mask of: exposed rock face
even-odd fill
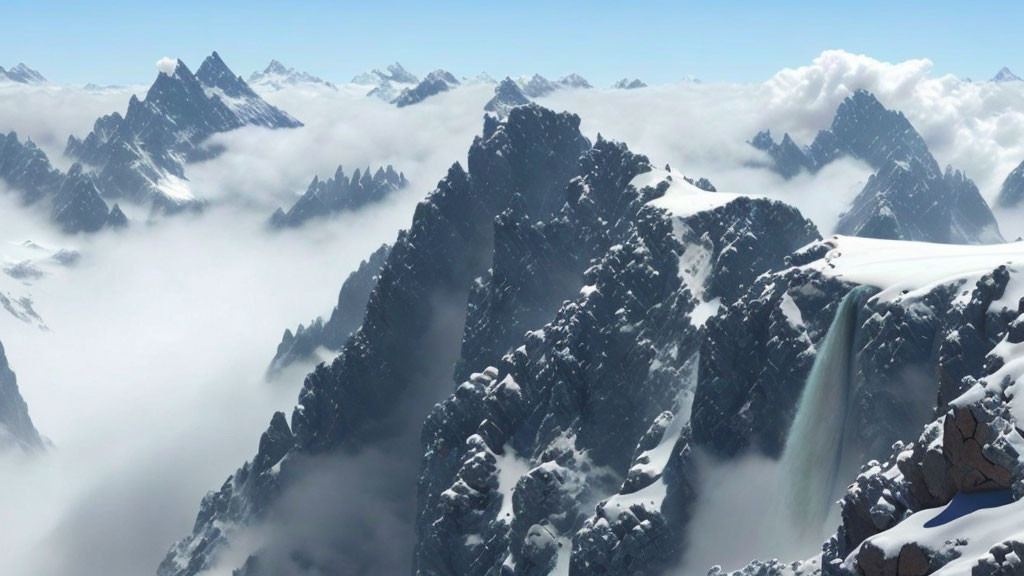
[[[524,105],[529,104],[530,100],[523,93],[515,82],[511,78],[507,77],[495,88],[495,95],[484,107],[485,111],[497,113],[499,117],[505,117],[511,108]]]
[[[650,573],[664,567],[678,555],[694,492],[689,444],[676,440],[689,437],[685,411],[691,391],[698,332],[687,317],[695,303],[679,267],[689,251],[711,252],[710,266],[727,276],[726,246],[737,237],[757,235],[765,245],[798,246],[817,236],[812,226],[788,205],[742,198],[717,209],[671,223],[641,204],[664,191],[659,187],[608,194],[620,189],[630,169],[613,186],[603,175],[610,167],[635,163],[626,152],[599,141],[589,159],[593,164],[582,184],[592,207],[565,211],[549,225],[528,232],[509,214],[509,242],[516,250],[496,248],[493,277],[471,296],[467,330],[457,374],[466,381],[433,413],[425,426],[426,464],[420,483],[418,570],[422,574],[493,574],[506,569],[518,574],[548,574],[557,567],[583,573]],[[583,290],[562,304],[545,326],[511,342],[506,336],[522,334],[527,313],[541,319],[557,297],[546,304],[515,286],[530,285],[553,270],[572,270],[596,255],[584,253],[559,264],[555,259],[597,246],[608,251],[583,273]],[[739,284],[750,284],[759,272],[783,266],[783,258],[749,259]],[[604,497],[594,513],[581,503]],[[488,368],[472,373],[473,358]],[[534,234],[547,236],[548,242],[527,240]],[[538,255],[521,246],[545,246]],[[571,280],[558,288],[571,295]],[[563,221],[580,231],[567,234]],[[527,256],[509,261],[502,253]],[[736,237],[719,234],[728,228]]]
[[[16,133],[12,132],[0,139],[0,177],[10,186],[20,192],[22,201],[27,204],[48,203],[51,218],[64,232],[71,233],[96,231],[107,225],[111,212],[100,195],[92,177],[83,172],[81,165],[75,164],[66,175],[52,167],[46,154],[30,141],[20,142]]]
[[[404,107],[418,103],[430,97],[447,91],[459,85],[459,80],[449,72],[442,70],[435,70],[429,74],[420,82],[416,86],[404,89],[394,101],[395,105],[399,107]]]
[[[333,84],[311,74],[288,67],[276,60],[272,60],[262,72],[253,72],[248,79],[248,85],[259,88],[271,90],[279,90],[291,87],[311,86],[327,88],[337,90]]]
[[[836,231],[841,234],[886,239],[901,239],[948,243],[994,243],[1002,241],[995,219],[974,183],[960,172],[949,169],[943,174],[937,171],[937,165],[930,166],[911,161],[889,161],[870,177],[865,187],[836,226]]]
[[[0,83],[5,81],[26,84],[42,84],[47,82],[46,78],[36,71],[30,68],[23,63],[20,63],[10,69],[0,68]]]
[[[339,165],[333,178],[322,181],[318,177],[314,177],[307,190],[286,213],[281,207],[273,214],[270,221],[272,225],[280,228],[300,226],[312,219],[328,217],[333,214],[357,210],[372,203],[378,202],[406,186],[407,181],[403,173],[397,172],[389,165],[372,173],[368,166],[362,173],[358,168],[350,177],[345,175],[343,168]]]
[[[859,89],[840,104],[829,130],[820,131],[809,148],[802,149],[786,134],[780,144],[776,143],[768,131],[761,132],[750,143],[769,154],[772,169],[788,179],[804,171],[815,172],[839,157],[847,156],[862,160],[877,170],[837,224],[836,231],[842,234],[888,239],[899,239],[948,243],[994,243],[1003,241],[995,219],[974,183],[962,173],[949,168],[943,173],[924,141],[902,113],[888,110],[870,93]]]
[[[435,191],[418,207],[410,230],[401,234],[391,251],[368,302],[363,324],[330,365],[322,365],[307,377],[291,422],[297,446],[281,461],[278,474],[268,460],[259,469],[247,464],[223,486],[220,492],[204,501],[193,535],[174,546],[160,570],[161,575],[195,574],[209,563],[226,540],[225,529],[259,519],[275,499],[274,490],[264,490],[255,478],[287,478],[303,469],[297,456],[360,450],[388,443],[411,447],[412,453],[398,456],[415,462],[416,431],[384,433],[409,429],[406,423],[421,420],[450,388],[451,367],[457,356],[466,299],[474,278],[484,275],[491,260],[494,219],[518,197],[530,218],[549,219],[570,180],[578,174],[579,157],[590,145],[579,133],[579,118],[530,106],[514,109],[504,124],[489,124],[469,152],[469,173],[456,163]],[[406,506],[413,507],[415,471],[407,480]],[[286,572],[289,567],[279,567],[276,573]]]
[[[612,85],[612,89],[624,89],[629,90],[643,88],[647,87],[647,84],[640,80],[636,79],[623,78]]]
[[[996,201],[997,205],[1004,208],[1010,208],[1019,206],[1024,197],[1024,161],[1007,176],[1002,185]]]
[[[289,329],[285,330],[282,340],[268,369],[268,374],[276,373],[294,362],[310,358],[321,348],[334,352],[339,351],[362,322],[370,295],[376,285],[383,267],[390,251],[390,246],[384,245],[377,250],[354,271],[345,281],[340,290],[336,305],[326,323],[320,316],[311,322],[308,327],[300,324],[294,333]]]
[[[26,452],[35,452],[45,448],[45,443],[35,428],[28,413],[27,405],[19,393],[15,374],[10,368],[2,343],[0,343],[0,451],[9,450],[16,447]]]
[[[172,73],[160,72],[143,101],[133,95],[123,118],[118,112],[98,119],[92,132],[83,140],[70,136],[65,153],[96,172],[96,183],[106,198],[125,198],[138,203],[152,203],[155,208],[171,211],[201,205],[201,201],[189,192],[185,172],[185,162],[208,158],[218,151],[202,148],[203,142],[213,134],[251,125],[273,128],[291,128],[301,126],[300,122],[264,101],[239,77],[233,74],[215,51],[203,63],[195,75],[179,59]]]
[[[173,547],[159,571],[163,575],[193,575],[209,565],[236,528],[259,521],[309,469],[305,463],[319,454],[353,455],[412,440],[413,451],[401,457],[423,462],[423,470],[402,472],[407,506],[417,506],[415,570],[421,574],[544,574],[568,568],[608,573],[650,572],[666,566],[678,556],[695,491],[686,411],[693,385],[700,332],[689,316],[696,303],[691,291],[692,274],[680,273],[690,250],[707,256],[710,278],[751,287],[760,273],[785,267],[784,252],[817,237],[813,227],[792,208],[774,201],[742,199],[681,219],[647,204],[666,190],[668,184],[638,189],[630,182],[652,168],[647,159],[602,138],[592,145],[579,133],[579,118],[528,105],[512,108],[506,121],[486,118],[483,134],[470,149],[468,174],[456,165],[417,211],[412,226],[394,245],[368,298],[361,327],[348,338],[336,360],[308,375],[288,432],[281,421],[267,433],[291,450],[264,450],[204,501],[192,535]],[[267,547],[244,564],[246,575],[288,573],[290,561],[330,572],[330,559],[302,552],[279,554]],[[701,279],[701,290],[725,299],[734,289]],[[423,429],[404,432],[398,421],[425,421]],[[451,365],[459,385],[451,393]],[[372,490],[359,493],[361,499],[374,498]],[[754,255],[757,243],[768,251]]]

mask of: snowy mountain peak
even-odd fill
[[[0,66],[0,82],[6,81],[27,84],[40,84],[48,82],[41,74],[23,63],[19,63],[8,70]]]
[[[570,88],[589,89],[593,86],[584,78],[576,73],[572,73],[565,76],[558,81],[559,84],[565,87]]]
[[[248,82],[250,86],[262,89],[279,90],[288,87],[310,85],[337,89],[334,85],[314,75],[288,67],[277,60],[272,60],[262,72],[253,72],[250,76]]]
[[[495,112],[501,117],[506,116],[511,109],[518,106],[529,104],[530,100],[524,94],[516,82],[507,76],[502,82],[495,87],[495,96],[485,105],[484,109],[489,112]]]
[[[1008,67],[1004,67],[997,72],[997,74],[990,81],[1000,83],[1005,82],[1019,82],[1024,81],[1010,70]]]
[[[356,76],[352,79],[352,83],[379,86],[384,83],[415,84],[420,80],[413,74],[408,72],[400,63],[396,62],[386,67],[386,71],[376,69]]]

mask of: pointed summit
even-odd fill
[[[46,78],[36,71],[23,63],[19,63],[12,68],[7,70],[0,66],[0,82],[6,81],[25,84],[42,84],[47,82]]]
[[[485,111],[497,113],[499,117],[505,117],[513,107],[529,104],[530,100],[526,97],[515,82],[510,77],[506,77],[502,82],[495,87],[495,95],[484,107]]]
[[[991,80],[991,82],[1001,83],[1008,82],[1019,82],[1024,81],[1010,70],[1008,67],[1004,67],[997,72],[997,73]]]
[[[264,90],[280,90],[290,87],[305,86],[324,87],[337,90],[333,84],[313,75],[286,66],[277,60],[272,60],[262,72],[255,72],[250,75],[248,82],[253,88]]]

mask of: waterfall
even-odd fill
[[[865,302],[878,291],[874,287],[858,286],[844,297],[822,342],[802,393],[781,461],[783,488],[787,497],[786,504],[797,527],[807,531],[818,531],[823,527],[837,494],[836,483],[845,469],[844,445],[848,441],[846,431],[855,384],[856,360],[855,340],[859,312]]]

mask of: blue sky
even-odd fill
[[[107,83],[147,82],[155,75],[154,62],[162,56],[180,57],[194,68],[211,50],[217,50],[235,71],[246,76],[273,58],[331,80],[344,81],[359,72],[397,60],[417,74],[442,66],[462,76],[485,70],[495,77],[536,72],[555,77],[575,70],[597,84],[607,84],[623,76],[639,77],[649,83],[670,82],[690,75],[709,81],[752,82],[766,79],[781,68],[803,65],[826,49],[839,48],[891,61],[925,57],[935,62],[935,71],[986,80],[1004,65],[1024,72],[1024,53],[1017,49],[1020,23],[1024,17],[1024,3],[996,1],[983,3],[858,1],[845,4],[806,1],[778,2],[635,2],[528,0],[496,3],[440,0],[434,1],[295,2],[195,0],[155,2],[111,0],[100,3],[45,0],[0,0],[0,65],[10,66],[22,60],[56,82]]]

